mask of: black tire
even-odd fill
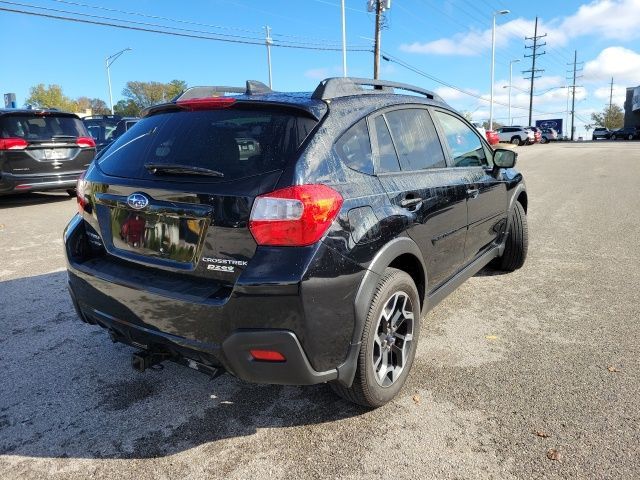
[[[629,141],[633,140],[634,138],[635,137],[631,134],[629,134],[627,138]]]
[[[420,303],[417,289],[412,279],[406,272],[392,268],[387,268],[376,288],[364,326],[362,338],[362,344],[358,358],[358,363],[352,387],[346,387],[336,382],[329,383],[334,392],[345,399],[357,404],[370,408],[376,408],[385,404],[394,398],[402,388],[411,368],[417,347],[420,329]],[[374,345],[376,337],[380,338],[378,328],[383,317],[383,311],[397,294],[404,294],[411,302],[411,310],[413,314],[412,327],[412,338],[407,347],[406,361],[402,363],[402,368],[396,379],[390,385],[384,386],[378,383],[374,362],[376,349]],[[389,347],[389,356],[394,346],[400,350],[397,343]],[[408,324],[408,320],[404,320],[403,325]]]
[[[70,189],[67,189],[66,192],[70,197],[75,198],[77,195],[76,189],[74,188]]]
[[[518,136],[513,136],[510,141],[510,143],[514,145],[518,145],[520,146],[522,145],[522,141],[520,137]]]
[[[521,268],[524,264],[527,255],[528,245],[528,228],[526,214],[522,205],[517,201],[510,219],[505,249],[503,254],[494,264],[498,269],[510,272]]]
[[[549,141],[546,136],[545,138],[544,136],[542,137],[541,138],[541,144],[545,144],[549,142]]]

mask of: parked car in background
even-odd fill
[[[511,143],[515,145],[523,145],[535,143],[535,135],[533,131],[521,126],[505,126],[496,130],[500,142],[504,142]]]
[[[595,141],[601,139],[610,139],[611,137],[612,132],[608,129],[603,127],[596,127],[593,132],[592,136],[592,140]]]
[[[542,139],[542,132],[541,128],[533,126],[528,126],[530,127],[526,127],[526,128],[534,133],[534,143],[541,143]]]
[[[550,142],[553,141],[557,141],[558,139],[558,134],[556,130],[552,128],[544,128],[542,129],[541,130],[541,143],[545,144]]]
[[[488,142],[491,146],[498,144],[500,141],[499,136],[496,131],[490,130],[486,130],[486,138]]]
[[[75,196],[76,183],[79,177],[92,161],[96,153],[95,142],[90,136],[83,123],[77,115],[56,110],[28,110],[9,109],[0,111],[0,194],[50,190],[67,190],[69,194]]]
[[[616,140],[620,139],[629,140],[640,139],[640,127],[624,127],[622,128],[611,132],[611,139]]]
[[[478,122],[470,122],[482,136],[486,138],[486,130],[482,124]]]
[[[113,136],[118,124],[122,119],[122,117],[118,115],[94,115],[85,117],[82,120],[91,136],[95,140],[97,152],[99,152],[107,145],[113,141]]]
[[[116,127],[111,136],[110,141],[113,141],[118,138],[139,121],[139,118],[135,117],[124,117],[117,123]]]
[[[409,374],[418,345],[423,315],[489,262],[504,272],[522,267],[527,253],[527,193],[522,174],[514,169],[517,153],[509,149],[492,149],[478,131],[434,93],[410,85],[355,78],[332,78],[322,81],[312,93],[276,93],[260,82],[248,81],[242,95],[236,87],[195,87],[168,103],[148,108],[143,118],[97,157],[78,184],[78,214],[69,222],[64,235],[70,296],[81,320],[107,329],[112,340],[136,347],[131,364],[141,372],[167,359],[213,375],[225,370],[248,382],[308,385],[328,382],[343,398],[368,407],[380,407],[398,394]],[[234,95],[220,96],[228,88]]]

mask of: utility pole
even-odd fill
[[[577,49],[574,52],[574,62],[569,64],[573,66],[572,83],[571,87],[572,91],[571,117],[571,133],[570,140],[573,141],[574,139],[574,133],[575,127],[574,129],[575,111],[575,97],[576,81],[578,77],[576,73],[582,69],[578,68],[577,55]],[[580,62],[581,65],[584,62]]]
[[[375,28],[374,61],[374,79],[379,79],[380,69],[381,34],[381,31],[384,25],[384,18],[383,13],[391,7],[391,0],[368,0],[368,11],[375,11],[376,18],[375,19]]]
[[[546,34],[538,36],[538,16],[535,20],[534,37],[525,37],[525,40],[533,40],[533,45],[525,46],[526,49],[532,48],[532,55],[524,55],[525,58],[532,58],[532,66],[530,70],[524,71],[521,73],[530,73],[530,91],[529,114],[528,125],[532,125],[532,112],[534,88],[534,80],[541,77],[535,74],[544,72],[544,69],[536,69],[536,59],[537,57],[545,54],[547,52],[537,52],[538,48],[545,46],[547,43],[538,43],[538,40],[547,36]]]
[[[273,43],[270,33],[272,29],[268,26],[265,26],[266,34],[265,43],[267,50],[268,73],[269,84],[269,88],[273,88],[272,83],[272,73],[271,52],[270,48]]]

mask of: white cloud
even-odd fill
[[[626,99],[626,86],[613,85],[613,91],[612,102],[617,105],[622,106]],[[594,90],[594,95],[597,99],[604,100],[604,103],[608,103],[610,96],[611,91],[610,87],[601,87]]]
[[[446,102],[450,102],[458,100],[467,100],[471,98],[470,96],[457,90],[453,88],[447,87],[439,87],[434,90],[434,92],[443,98]],[[466,90],[471,93],[478,94],[478,90],[468,89]]]
[[[615,83],[634,85],[640,84],[640,54],[632,50],[621,47],[610,47],[605,49],[593,60],[586,63],[584,67],[584,77],[585,81],[599,81],[608,80],[613,77]]]
[[[304,75],[307,79],[308,78],[316,80],[322,80],[330,76],[329,73],[329,68],[315,68],[313,69],[305,70]]]
[[[589,4],[583,5],[571,16],[554,18],[549,21],[539,20],[538,31],[547,34],[546,42],[555,47],[564,46],[570,39],[590,35],[609,39],[624,40],[632,40],[640,37],[638,22],[640,18],[640,0],[597,0]],[[470,56],[483,54],[491,48],[491,27],[484,30],[472,29],[466,32],[455,34],[451,37],[425,42],[415,42],[401,45],[400,50],[410,53],[444,55],[455,55]],[[534,30],[534,21],[518,18],[496,25],[496,47],[504,46],[512,39],[517,38],[521,40],[524,35],[531,36]]]

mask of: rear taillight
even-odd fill
[[[226,108],[232,106],[236,100],[232,97],[213,97],[209,98],[195,98],[176,101],[177,105],[190,110],[204,110]]]
[[[21,150],[25,149],[29,145],[27,141],[21,138],[0,138],[0,150]]]
[[[250,219],[249,228],[254,238],[259,245],[279,246],[300,246],[311,245],[321,239],[337,215],[342,205],[343,200],[340,194],[326,185],[301,185],[282,189],[257,197],[254,203]]]
[[[96,146],[95,142],[93,138],[87,137],[79,137],[76,139],[76,143],[79,147],[84,148],[95,148]]]
[[[85,191],[84,193],[86,182],[84,181],[85,173],[87,172],[83,172],[80,176],[77,181],[76,190],[77,203],[78,207],[78,213],[83,214],[88,203],[85,196]]]

